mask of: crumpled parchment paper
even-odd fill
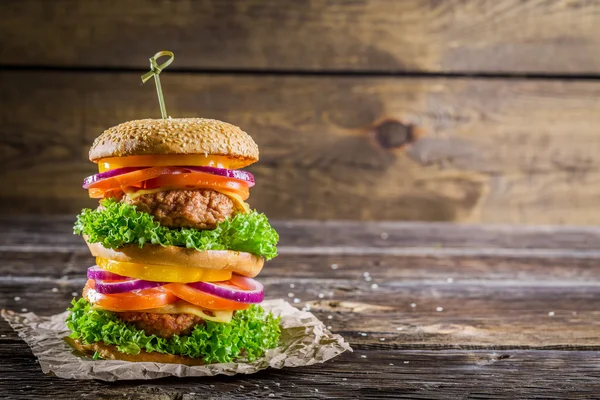
[[[311,313],[298,310],[282,299],[264,301],[261,305],[265,310],[281,317],[281,335],[278,347],[268,351],[259,359],[252,362],[237,362],[213,364],[198,366],[148,362],[135,363],[117,360],[95,360],[75,355],[72,348],[62,339],[70,333],[64,322],[67,312],[47,317],[40,317],[33,313],[17,313],[12,311],[2,310],[2,316],[31,348],[38,360],[44,373],[67,379],[96,379],[107,381],[145,379],[154,379],[171,376],[186,377],[245,374],[250,374],[268,368],[300,367],[325,362],[347,350],[352,351],[351,347],[344,340],[342,336],[329,332],[323,323]]]

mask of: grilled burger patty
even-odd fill
[[[147,335],[154,335],[165,338],[170,338],[174,335],[186,335],[190,333],[196,325],[203,323],[203,319],[201,317],[189,314],[162,314],[142,312],[120,312],[116,313],[123,321],[131,323],[139,329],[144,331]]]
[[[177,189],[141,195],[135,198],[123,197],[122,201],[137,207],[137,210],[153,215],[155,220],[165,227],[175,228],[214,229],[218,223],[233,215],[235,211],[234,202],[227,196],[211,189],[181,190]]]

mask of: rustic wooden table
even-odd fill
[[[0,398],[39,398],[47,395],[57,399],[90,398],[190,399],[195,397],[270,398],[469,398],[592,398],[600,396],[600,250],[600,228],[524,228],[489,226],[458,226],[449,224],[280,222],[275,224],[281,235],[280,256],[268,264],[260,276],[268,298],[291,297],[311,306],[316,315],[349,342],[355,350],[324,364],[288,370],[268,370],[255,375],[201,379],[165,379],[153,381],[113,383],[70,381],[43,375],[28,347],[3,320],[0,324]],[[74,292],[79,292],[84,282],[84,271],[93,261],[81,239],[71,234],[72,217],[0,218],[0,308],[51,314],[65,310]]]

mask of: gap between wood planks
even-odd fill
[[[280,246],[277,251],[281,255],[351,255],[414,256],[447,257],[480,256],[484,257],[491,256],[498,256],[512,258],[546,258],[550,257],[573,258],[600,258],[600,251],[590,250],[546,249],[523,249],[501,248],[451,248],[429,247],[393,247],[383,248],[379,247],[317,246],[306,247],[294,246]],[[42,253],[48,252],[61,253],[69,253],[88,249],[84,246],[72,245],[53,246],[49,245],[0,245],[0,251],[7,252],[19,252]]]
[[[331,69],[314,70],[310,69],[296,69],[292,70],[272,68],[186,68],[169,68],[169,73],[180,74],[240,75],[252,75],[330,77],[344,76],[349,77],[360,77],[437,78],[459,79],[470,78],[493,79],[521,79],[544,80],[600,80],[600,73],[573,74],[538,73],[534,72],[514,73],[464,72],[435,72],[401,71],[357,70]],[[102,66],[82,66],[32,65],[0,65],[0,71],[62,72],[69,73],[135,73],[144,74],[148,70],[143,68]]]

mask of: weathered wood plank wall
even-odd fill
[[[433,220],[504,223],[599,224],[600,213],[594,213],[598,197],[600,82],[594,78],[600,71],[600,2],[447,1],[388,1],[336,2],[315,0],[286,3],[263,1],[179,1],[87,2],[27,0],[1,3],[0,12],[0,156],[4,167],[0,173],[0,213],[76,213],[81,207],[93,205],[79,185],[81,178],[95,171],[85,156],[90,142],[106,128],[126,120],[159,116],[153,86],[138,86],[148,57],[163,47],[176,52],[176,62],[161,78],[171,116],[203,116],[227,120],[246,129],[261,147],[261,162],[250,168],[258,180],[250,204],[276,218],[384,220]]]

